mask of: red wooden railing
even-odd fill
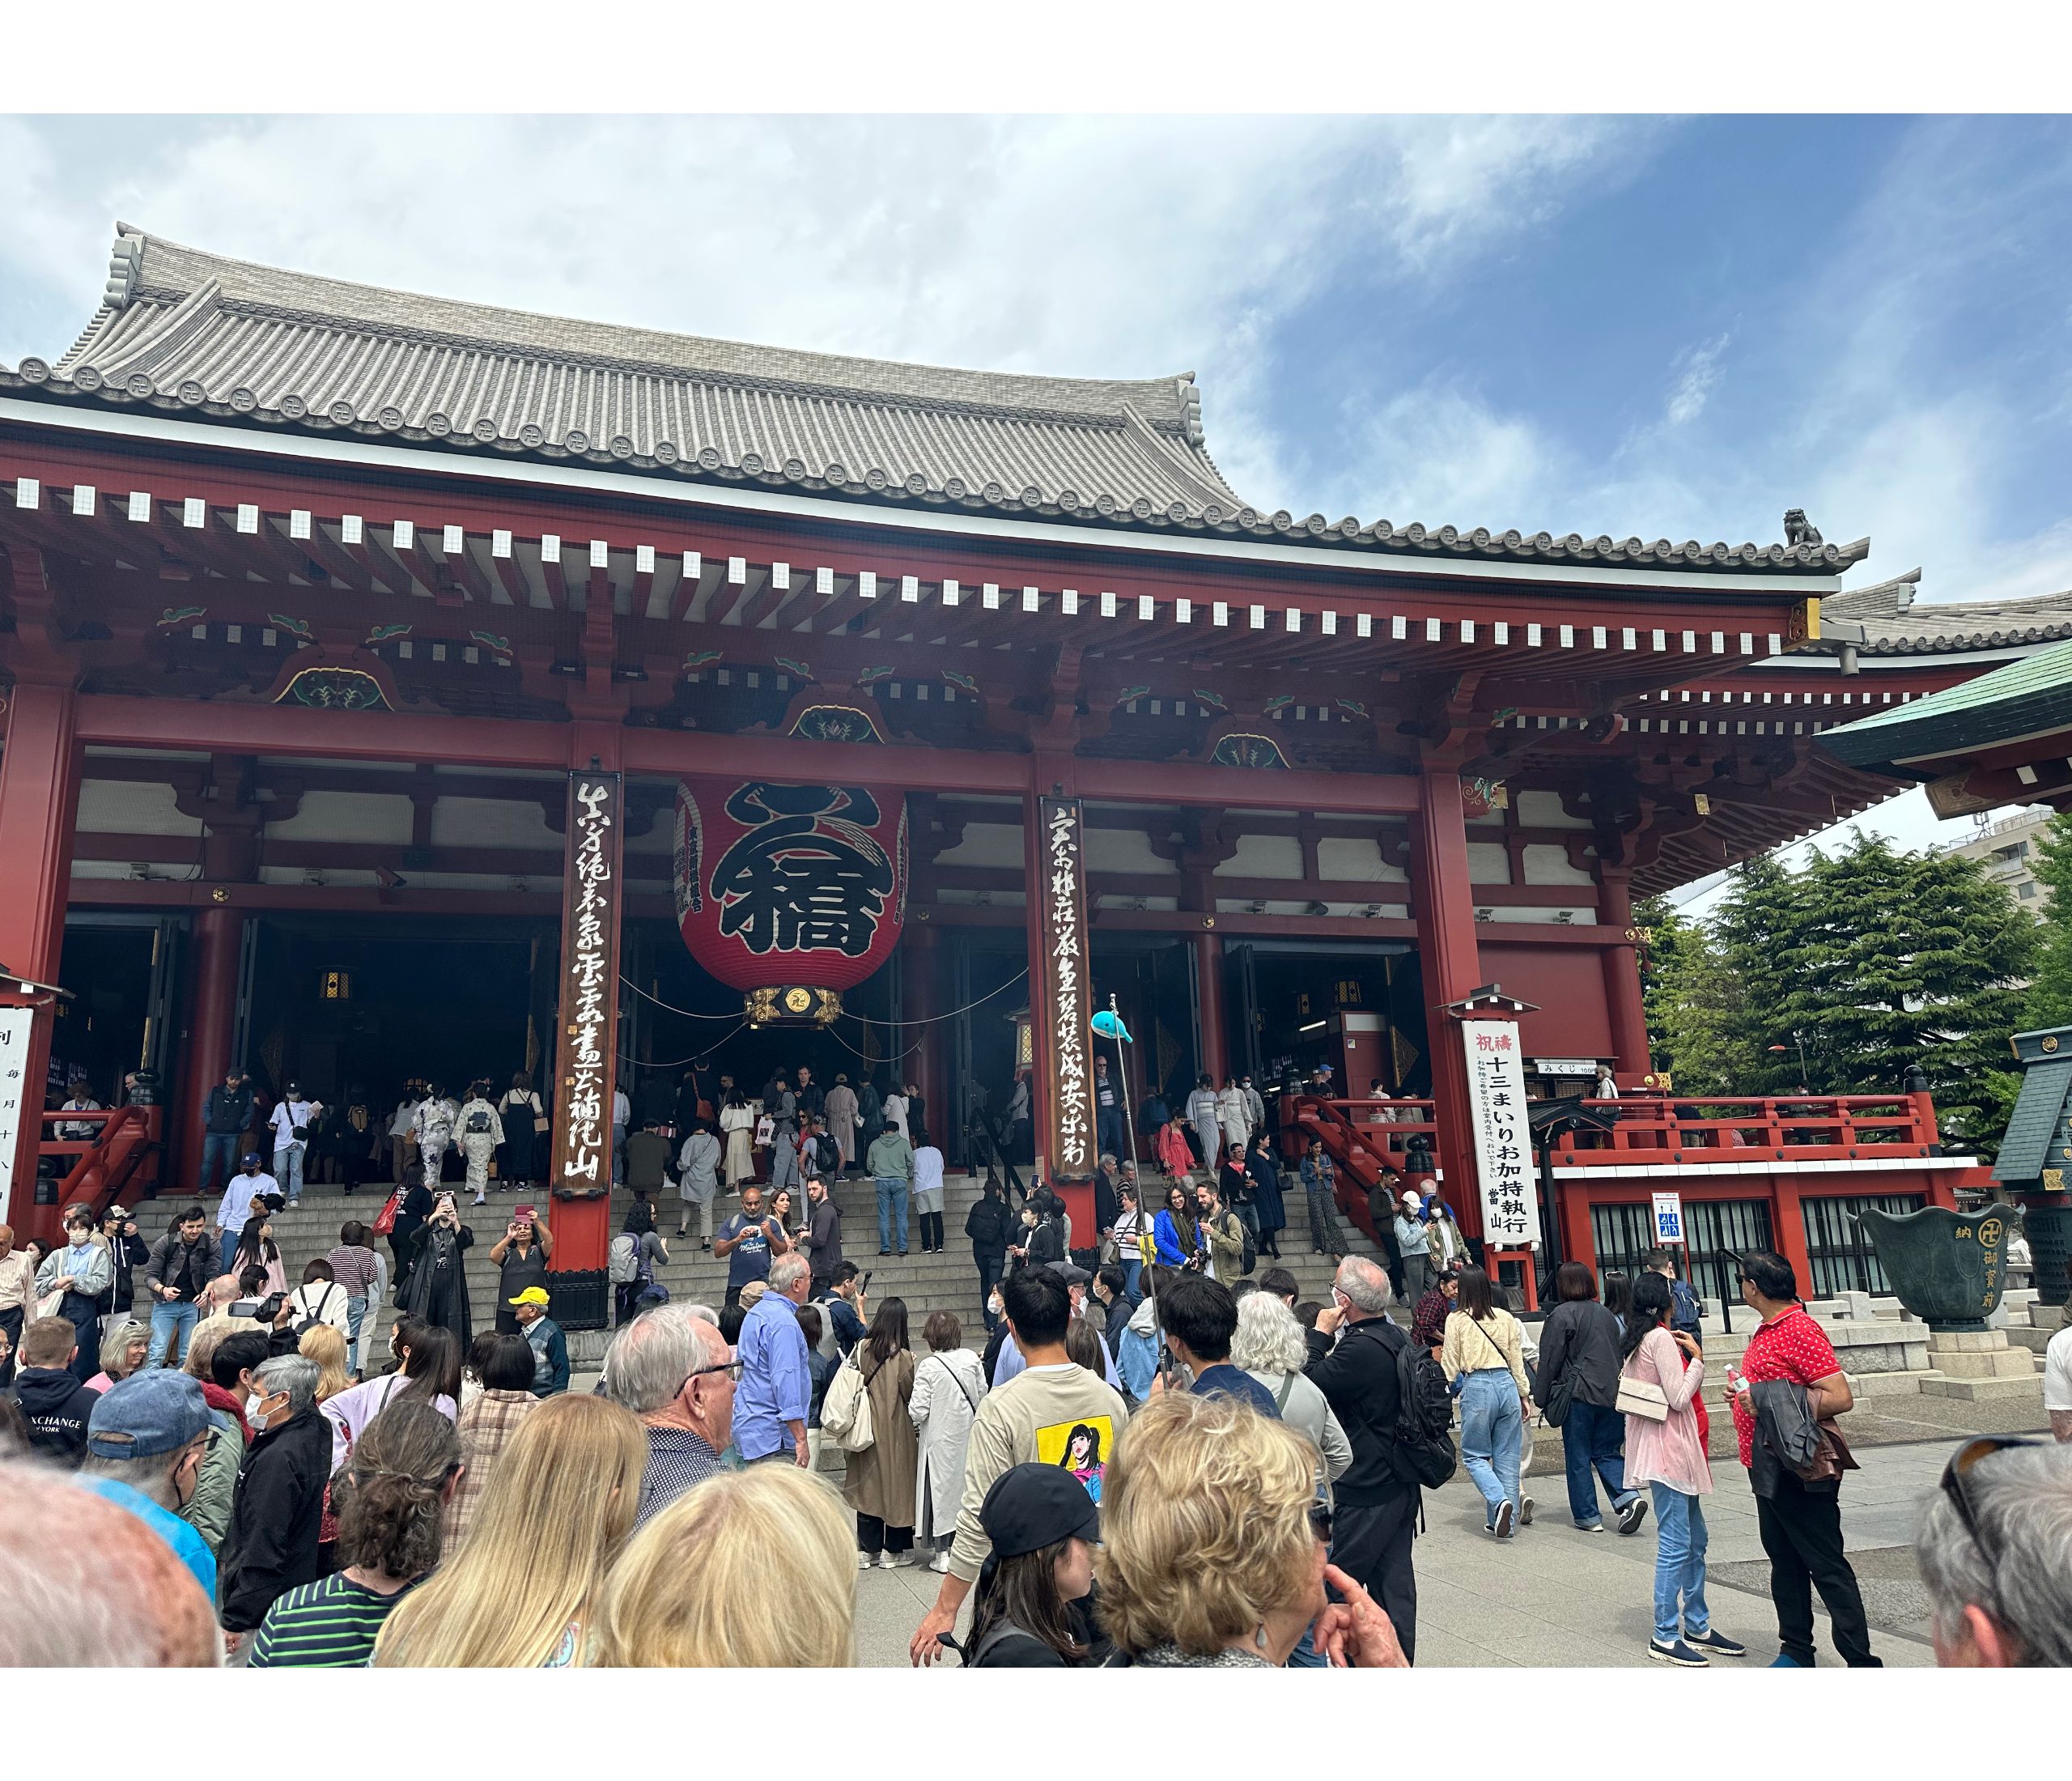
[[[1428,1146],[1435,1146],[1437,1130],[1433,1103],[1428,1099],[1325,1099],[1306,1096],[1283,1096],[1281,1127],[1284,1151],[1291,1167],[1296,1167],[1311,1137],[1320,1140],[1335,1170],[1335,1198],[1341,1211],[1371,1239],[1377,1241],[1366,1199],[1385,1165],[1408,1175],[1408,1150],[1411,1139],[1421,1134]]]
[[[125,1106],[111,1109],[46,1112],[40,1116],[45,1135],[36,1147],[39,1156],[76,1158],[58,1180],[56,1208],[85,1202],[98,1218],[134,1180],[159,1146],[163,1110],[161,1107]],[[87,1124],[96,1128],[92,1137],[57,1137],[57,1127]]]
[[[1734,1161],[1809,1161],[1851,1158],[1930,1155],[1939,1138],[1931,1098],[1926,1092],[1890,1095],[1727,1097],[1637,1096],[1582,1103],[1592,1112],[1615,1122],[1607,1131],[1584,1128],[1565,1130],[1558,1136],[1552,1160],[1556,1167],[1705,1164]]]

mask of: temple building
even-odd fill
[[[230,1066],[388,1115],[405,1078],[536,1074],[554,1103],[558,1270],[601,1267],[608,1202],[590,1198],[614,1078],[634,1097],[710,1060],[754,1093],[779,1066],[912,1080],[954,1161],[979,1089],[1000,1107],[1018,1065],[1033,1069],[1035,1150],[1073,1198],[1109,1127],[1093,1100],[1087,1022],[1114,1000],[1131,1103],[1246,1073],[1278,1103],[1284,1145],[1323,1137],[1357,1219],[1380,1160],[1431,1159],[1467,1230],[1518,1269],[1529,1250],[1631,1265],[1662,1191],[1684,1201],[1694,1266],[1761,1242],[1824,1285],[1864,1277],[1850,1207],[1947,1199],[1966,1163],[1942,1154],[1927,1095],[1707,1109],[1654,1095],[1632,906],[1886,798],[1918,769],[1824,745],[1836,725],[1898,712],[2072,631],[2067,603],[1929,608],[1904,580],[1846,590],[1869,543],[1831,544],[1795,510],[1773,544],[1531,533],[1272,511],[1229,486],[1210,451],[1191,373],[1116,382],[942,369],[732,343],[391,291],[230,260],[119,226],[102,299],[69,349],[0,371],[0,669],[9,682],[0,772],[0,953],[2,1170],[16,1228],[47,1228],[62,1200],[197,1178],[203,1093]],[[94,1143],[62,1142],[35,1090],[85,1078],[108,1101],[141,1069],[140,1105],[100,1116]],[[1627,1098],[1618,1119],[1529,1132],[1513,1103],[1577,1096],[1603,1064]],[[1328,1065],[1329,1092],[1280,1093]]]

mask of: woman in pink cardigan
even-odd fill
[[[1707,1532],[1700,1499],[1712,1492],[1711,1475],[1700,1417],[1699,1395],[1705,1379],[1701,1350],[1689,1335],[1667,1328],[1672,1303],[1669,1280],[1648,1271],[1637,1279],[1622,1342],[1622,1381],[1659,1387],[1669,1411],[1662,1421],[1629,1411],[1626,1416],[1625,1481],[1630,1486],[1650,1486],[1658,1525],[1654,1630],[1649,1654],[1657,1660],[1683,1667],[1709,1667],[1709,1656],[1744,1656],[1746,1647],[1711,1629],[1705,1591]]]

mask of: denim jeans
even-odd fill
[[[1708,1533],[1700,1499],[1657,1481],[1650,1487],[1657,1523],[1657,1553],[1654,1577],[1654,1640],[1667,1645],[1684,1634],[1701,1636],[1709,1630],[1709,1611],[1705,1594]]]
[[[996,1320],[990,1307],[990,1295],[1003,1276],[1004,1256],[989,1257],[980,1254],[974,1245],[974,1260],[980,1278],[980,1290],[979,1301],[984,1311],[986,1326],[989,1334],[996,1325]]]
[[[1120,1261],[1124,1277],[1125,1295],[1134,1298],[1138,1294],[1143,1265],[1140,1252]]]
[[[876,1177],[876,1187],[881,1252],[895,1248],[903,1254],[908,1247],[907,1208],[908,1203],[908,1184],[902,1178]],[[896,1214],[897,1245],[892,1242]]]
[[[201,1175],[197,1193],[223,1186],[237,1171],[240,1133],[205,1133]]]
[[[1639,1495],[1624,1483],[1623,1462],[1624,1415],[1615,1409],[1587,1404],[1574,1400],[1562,1430],[1568,1493],[1573,1520],[1579,1528],[1599,1524],[1602,1519],[1596,1478],[1600,1477],[1612,1498],[1615,1512]]]
[[[277,1182],[287,1197],[287,1204],[292,1205],[299,1201],[303,1186],[305,1146],[298,1143],[274,1152],[273,1171]]]
[[[1500,1506],[1508,1499],[1516,1513],[1520,1503],[1520,1465],[1522,1411],[1517,1385],[1508,1368],[1491,1368],[1463,1373],[1460,1403],[1462,1422],[1461,1451],[1468,1474],[1485,1501],[1485,1524],[1493,1525]]]
[[[348,1371],[355,1375],[359,1371],[362,1332],[367,1307],[367,1300],[363,1297],[349,1297],[347,1303],[349,1342]]]
[[[159,1301],[153,1305],[151,1317],[151,1336],[146,1367],[156,1367],[163,1362],[176,1368],[184,1362],[188,1344],[198,1319],[198,1308],[193,1302]]]

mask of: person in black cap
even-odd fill
[[[1086,1488],[1061,1461],[1056,1464],[1023,1464],[1001,1473],[985,1497],[979,1518],[992,1545],[976,1587],[967,1664],[974,1668],[1098,1666],[1109,1646],[1095,1622],[1092,1602],[1093,1547],[1099,1541],[1098,1512]]]

